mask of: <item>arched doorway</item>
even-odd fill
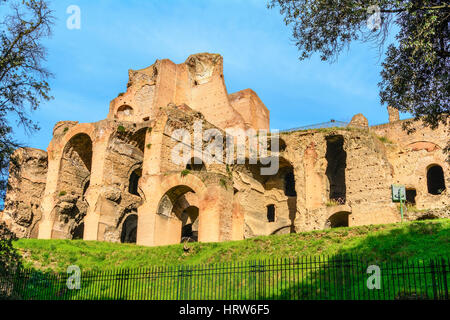
[[[185,185],[180,185],[172,188],[164,194],[159,203],[157,211],[157,219],[155,231],[159,238],[158,241],[161,244],[174,244],[187,241],[198,241],[198,236],[199,211],[198,207],[190,205],[186,203],[185,194],[196,194],[191,188]],[[180,207],[184,211],[177,211]]]
[[[446,188],[445,184],[444,173],[442,167],[438,165],[430,165],[427,171],[427,181],[428,193],[434,195],[439,195],[443,193]]]
[[[342,211],[334,214],[330,216],[326,222],[325,227],[325,229],[330,228],[344,227],[348,227],[349,225],[349,216],[350,212]]]
[[[122,225],[121,238],[121,243],[136,243],[137,233],[138,218],[137,214],[130,214],[125,220]]]
[[[60,174],[57,187],[57,202],[53,213],[54,217],[52,231],[52,238],[63,239],[82,239],[84,232],[84,218],[88,209],[88,203],[85,198],[89,188],[92,163],[92,141],[89,135],[84,133],[79,133],[71,138],[67,143],[63,150],[60,169]]]

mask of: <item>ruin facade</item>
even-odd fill
[[[46,151],[29,148],[18,149],[12,157],[5,207],[0,217],[19,237],[46,239],[77,239],[133,243],[149,246],[166,245],[189,241],[213,242],[242,239],[257,236],[315,230],[336,227],[399,222],[401,218],[398,206],[391,198],[391,184],[405,184],[407,204],[417,210],[448,208],[450,201],[448,187],[450,183],[449,166],[444,149],[449,139],[448,124],[432,130],[419,121],[413,123],[415,131],[409,135],[405,130],[396,110],[389,108],[389,123],[370,127],[363,114],[356,115],[346,127],[291,131],[279,133],[278,171],[271,175],[262,175],[260,170],[264,165],[250,161],[240,164],[212,163],[196,158],[194,150],[185,163],[175,163],[172,157],[173,151],[180,142],[173,138],[174,130],[185,129],[195,141],[195,122],[202,121],[203,130],[214,129],[224,135],[227,129],[256,130],[269,130],[269,111],[254,91],[247,89],[228,95],[223,76],[223,60],[220,55],[204,53],[190,56],[185,63],[176,64],[169,60],[158,60],[150,67],[140,70],[130,70],[127,90],[111,101],[107,119],[94,123],[58,122],[53,129],[53,138]]]

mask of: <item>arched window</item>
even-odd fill
[[[275,206],[272,204],[267,206],[267,221],[270,222],[275,222]]]
[[[142,174],[142,170],[140,169],[135,169],[131,174],[129,180],[129,193],[135,195],[139,196],[138,188],[140,179]]]
[[[186,165],[186,169],[188,170],[197,171],[206,171],[206,168],[202,160],[198,158],[194,157],[195,158],[191,158]]]
[[[60,174],[58,178],[57,192],[58,196],[69,195],[77,199],[84,200],[87,191],[89,187],[89,181],[91,174],[93,149],[92,148],[92,141],[90,137],[87,133],[79,133],[71,137],[63,149]],[[53,222],[51,238],[56,239],[83,239],[84,226],[83,220],[88,210],[87,202],[77,201],[62,211],[57,212],[57,216]]]
[[[137,229],[138,216],[135,214],[130,214],[125,220],[122,226],[121,238],[121,242],[124,243],[136,243]]]
[[[439,195],[446,189],[445,184],[444,175],[442,167],[438,165],[433,165],[428,168],[427,175],[427,179],[428,193],[429,193],[433,195]]]
[[[121,120],[127,120],[131,119],[134,113],[134,111],[132,107],[127,105],[123,105],[119,107],[116,114],[116,118],[120,119]]]

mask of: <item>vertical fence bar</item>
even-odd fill
[[[447,268],[444,258],[441,259],[442,269],[442,275],[443,283],[444,295],[444,299],[447,300],[449,299],[448,287],[447,278],[447,273],[446,266]]]

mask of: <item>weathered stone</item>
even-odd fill
[[[393,122],[401,120],[400,119],[399,114],[399,110],[390,106],[387,107],[389,118],[389,122]]]
[[[9,173],[10,172],[4,210],[0,215],[0,220],[5,221],[10,229],[19,237],[29,237],[34,222],[39,221],[41,214],[40,207],[45,188],[48,162],[46,152],[42,150],[27,148],[22,148],[15,151],[11,158]]]
[[[362,114],[361,113],[354,115],[351,121],[348,125],[349,127],[364,128],[368,128],[368,121],[366,117]]]
[[[127,91],[118,95],[111,103],[107,119],[95,123],[59,122],[55,125],[53,138],[46,152],[33,149],[18,149],[11,163],[9,185],[4,211],[0,216],[19,237],[28,237],[96,240],[116,242],[136,242],[142,245],[167,245],[181,242],[238,240],[255,236],[314,230],[334,227],[399,222],[399,210],[391,198],[391,184],[398,183],[406,185],[408,206],[417,209],[406,212],[406,219],[413,220],[431,217],[448,217],[450,174],[443,150],[449,139],[448,124],[432,130],[420,121],[413,123],[414,133],[406,134],[396,112],[390,109],[390,123],[369,127],[367,119],[361,114],[355,115],[347,128],[332,128],[280,133],[279,171],[271,175],[262,175],[263,164],[249,164],[249,150],[245,151],[245,164],[225,164],[228,150],[226,144],[219,150],[209,150],[209,145],[225,136],[225,129],[269,129],[269,112],[254,91],[247,89],[228,95],[223,78],[223,60],[220,55],[204,53],[190,56],[183,64],[175,64],[169,60],[157,60],[153,66],[139,70],[130,70]],[[200,122],[203,128],[221,135],[210,136],[195,152],[191,150],[181,162],[174,161],[173,155],[181,143],[172,135],[182,128],[192,143],[195,139],[195,125]],[[215,153],[223,153],[224,159],[214,162],[206,161],[214,157]],[[198,164],[196,151],[207,151]],[[238,159],[234,153],[230,159]]]

